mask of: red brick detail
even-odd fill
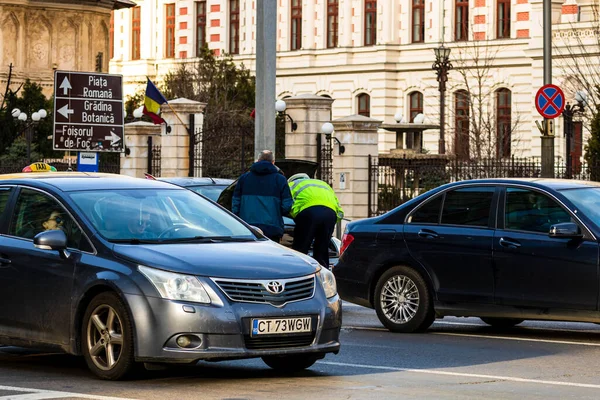
[[[212,19],[210,23],[210,26],[213,27],[219,27],[220,25],[220,19]]]
[[[179,56],[180,59],[186,59],[187,57],[187,51],[180,51]]]
[[[180,22],[179,27],[180,30],[186,30],[187,28],[187,22]]]
[[[212,6],[211,4],[210,11],[213,12],[220,12],[220,4],[213,4]]]
[[[352,26],[351,32],[355,32],[354,25],[353,23]]]
[[[187,7],[181,7],[180,10],[179,14],[182,15],[187,15],[188,9]]]
[[[316,26],[314,29],[314,35],[317,36],[318,35]]]
[[[219,42],[220,40],[220,34],[213,34],[211,35],[210,36],[210,41],[213,42]]]
[[[485,7],[486,5],[486,0],[475,0],[475,7]]]
[[[529,12],[518,12],[517,15],[517,21],[529,21]]]
[[[517,0],[517,4],[528,4],[528,0]]]
[[[212,51],[215,56],[220,56],[220,49],[213,49]]]
[[[486,36],[486,33],[484,32],[474,32],[474,40],[485,40]]]
[[[179,44],[187,44],[187,36],[181,36],[179,39]]]
[[[474,23],[477,24],[485,24],[486,22],[485,15],[476,15],[474,18]]]
[[[562,8],[562,14],[569,15],[578,13],[578,7],[576,4],[573,4],[569,5],[563,5]]]
[[[355,8],[352,8],[352,16],[355,16]]]
[[[519,29],[521,30],[517,30],[517,38],[529,38],[529,29]]]

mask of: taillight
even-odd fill
[[[351,234],[344,233],[340,250],[340,257],[348,247],[354,240],[354,236]]]

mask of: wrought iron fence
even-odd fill
[[[333,183],[333,150],[332,139],[331,135],[321,134],[317,134],[316,141],[317,139],[317,161],[318,165],[317,174],[317,178],[328,183],[331,186]],[[325,138],[323,141],[323,137]]]
[[[155,177],[161,177],[161,157],[162,153],[160,145],[153,145],[153,140],[152,136],[148,136],[148,150],[147,169],[147,173]]]
[[[485,159],[464,161],[444,158],[438,156],[411,158],[410,157],[396,158],[381,156],[377,158],[369,155],[368,209],[369,216],[380,215],[417,196],[431,189],[447,183],[472,179],[501,178],[541,178],[541,160],[537,158]],[[557,159],[555,163],[554,174],[555,178],[563,178],[583,180],[600,180],[600,165],[589,166],[583,163],[569,169],[563,160]]]

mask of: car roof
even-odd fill
[[[0,184],[23,184],[40,187],[52,187],[65,192],[87,190],[110,189],[173,189],[177,190],[178,188],[168,183],[155,180],[137,178],[124,175],[101,173],[71,172],[41,172],[39,173],[21,173],[0,175]]]
[[[168,178],[157,178],[159,180],[186,187],[186,186],[219,185],[229,185],[235,181],[231,179],[218,178],[204,177],[170,177]]]
[[[495,178],[493,179],[478,179],[455,182],[454,185],[469,183],[504,184],[527,184],[530,186],[555,190],[586,188],[600,187],[600,182],[577,180],[563,179],[541,178]]]

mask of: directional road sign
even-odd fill
[[[65,150],[95,152],[124,152],[124,116],[122,86],[122,76],[97,73],[56,71],[54,84],[55,88],[53,147],[56,150]]]
[[[538,111],[545,119],[553,119],[561,115],[565,106],[565,97],[563,92],[557,85],[547,84],[540,88],[537,93],[535,99],[535,104]]]

